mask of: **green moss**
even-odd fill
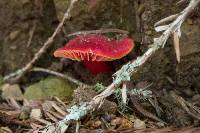
[[[56,96],[60,98],[66,98],[71,99],[73,92],[74,85],[70,84],[68,81],[55,77],[49,77],[39,82],[29,86],[29,87],[26,88],[25,94],[24,94],[27,99],[43,99],[47,98],[51,96]]]

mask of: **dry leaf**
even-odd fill
[[[53,116],[53,115],[48,112],[45,112],[45,113],[48,117],[50,119],[55,122],[58,122],[58,119]]]
[[[134,122],[134,128],[137,129],[142,129],[146,128],[146,126],[145,122],[139,119],[136,119]]]
[[[30,114],[30,118],[41,118],[42,117],[42,113],[40,109],[32,109]]]

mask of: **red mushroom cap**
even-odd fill
[[[121,58],[128,54],[132,49],[134,46],[133,40],[127,37],[125,37],[119,40],[111,40],[108,38],[104,36],[100,35],[81,35],[83,36],[78,36],[75,38],[71,40],[62,48],[57,49],[54,53],[54,56],[57,57],[62,57],[80,61],[80,60],[91,61],[110,61]]]

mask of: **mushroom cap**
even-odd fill
[[[112,40],[105,36],[99,35],[80,35],[82,36],[78,36],[71,40],[62,48],[57,49],[54,53],[54,56],[57,57],[61,57],[68,58],[73,60],[82,61],[80,60],[93,61],[110,61],[121,58],[128,54],[132,49],[134,47],[134,43],[133,40],[127,37],[122,38],[119,40]]]

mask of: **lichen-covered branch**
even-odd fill
[[[84,116],[88,114],[88,112],[93,111],[99,107],[103,103],[105,98],[111,95],[115,90],[118,87],[124,82],[126,81],[130,81],[130,77],[134,74],[133,73],[137,72],[142,65],[159,49],[164,47],[171,34],[175,33],[173,32],[179,32],[180,34],[180,28],[182,24],[193,10],[197,7],[200,2],[200,0],[191,0],[188,6],[180,13],[174,18],[175,20],[171,23],[169,25],[167,29],[165,29],[161,36],[159,38],[155,38],[154,41],[154,42],[151,46],[143,55],[139,57],[135,60],[126,64],[118,71],[113,75],[114,79],[112,84],[107,87],[103,92],[93,98],[90,102],[86,103],[83,104],[77,107],[76,105],[71,108],[69,113],[62,122],[68,122],[72,120],[78,120],[82,118]]]
[[[32,60],[21,69],[17,70],[17,71],[6,76],[5,76],[3,80],[5,81],[9,81],[7,80],[14,82],[18,81],[18,80],[32,68],[36,61],[38,61],[38,60],[46,51],[51,45],[54,40],[56,36],[61,30],[66,20],[70,18],[71,15],[70,14],[71,10],[73,9],[74,3],[78,1],[79,0],[71,0],[71,2],[68,9],[64,15],[63,19],[61,21],[57,27],[52,35],[47,40],[37,53],[35,55]]]

